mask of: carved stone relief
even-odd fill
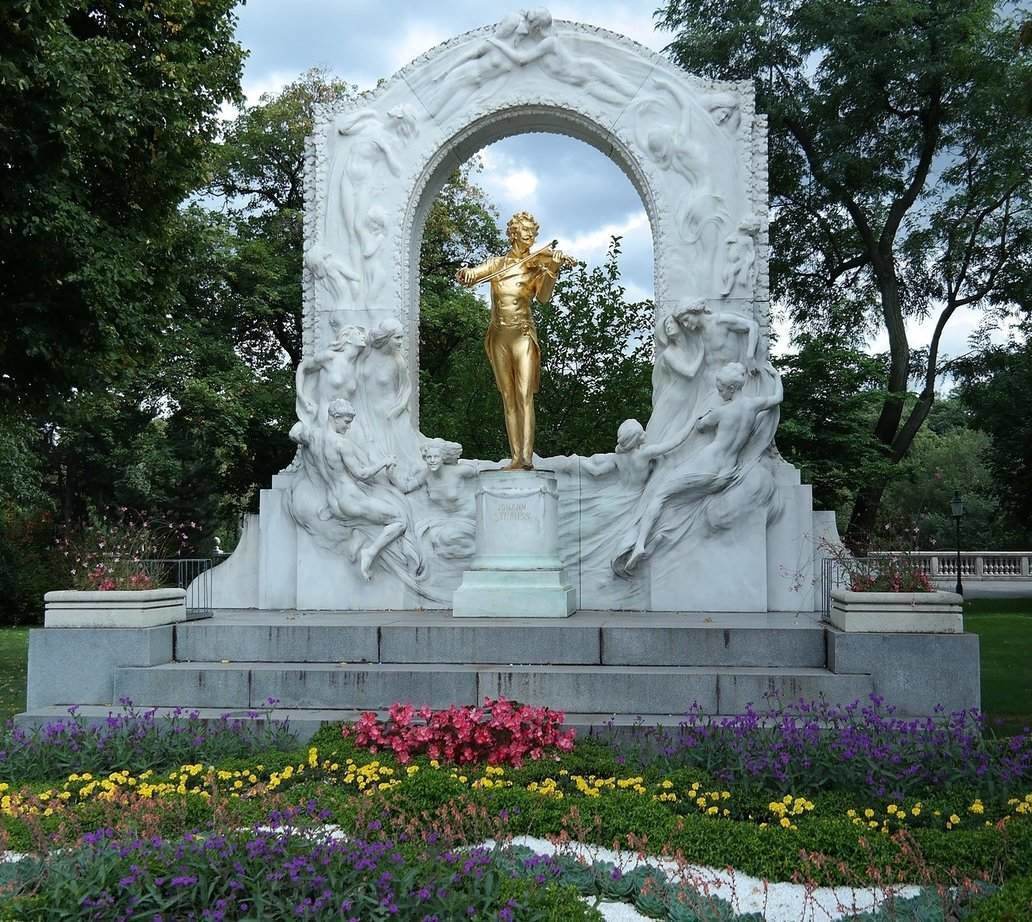
[[[538,465],[556,470],[560,495],[560,550],[564,564],[577,570],[594,607],[644,607],[642,574],[657,549],[674,546],[686,535],[738,528],[744,510],[764,509],[776,516],[771,448],[781,396],[780,380],[767,362],[766,121],[755,116],[751,85],[700,81],[623,37],[589,26],[553,20],[546,10],[530,10],[446,42],[361,99],[321,112],[307,155],[304,359],[297,373],[297,424],[290,433],[301,449],[291,475],[290,513],[301,528],[373,585],[399,582],[427,604],[447,605],[475,544],[474,474],[495,463],[463,461],[459,445],[424,436],[418,429],[418,279],[416,273],[423,221],[436,192],[456,165],[485,144],[520,131],[557,131],[587,141],[612,156],[639,190],[653,230],[657,306],[652,415],[644,426],[630,419],[619,428],[614,452],[588,457],[540,459]]]

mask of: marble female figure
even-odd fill
[[[425,440],[420,450],[426,466],[412,487],[424,486],[428,498],[436,511],[416,526],[420,534],[429,533],[432,546],[441,557],[448,559],[469,557],[474,553],[476,528],[474,516],[475,506],[472,482],[478,473],[476,465],[461,461],[462,445],[437,438]]]
[[[330,347],[301,362],[296,371],[296,409],[298,418],[307,424],[322,425],[326,423],[328,406],[336,397],[355,401],[359,385],[359,360],[366,347],[366,330],[357,326],[344,326],[336,329],[336,335]]]
[[[412,392],[412,385],[403,350],[404,340],[404,327],[397,317],[389,317],[370,330],[368,337],[368,347],[360,366],[361,388],[369,418],[365,431],[370,439],[379,449],[396,457],[398,461],[397,477],[403,482],[423,467],[420,451],[422,436],[411,426],[409,405]]]
[[[429,88],[421,94],[429,112],[439,121],[444,121],[461,108],[473,106],[473,98],[482,90],[495,84],[514,69],[514,61],[498,47],[498,42],[514,46],[529,33],[527,14],[523,12],[509,15],[499,25],[494,36],[471,42],[453,64],[446,78],[436,90]]]
[[[369,526],[380,529],[373,539],[360,548],[354,543],[351,550],[356,551],[361,572],[365,579],[371,579],[373,565],[385,549],[404,535],[408,526],[408,516],[403,501],[388,484],[376,481],[381,471],[389,471],[397,462],[392,455],[384,455],[377,461],[369,461],[348,434],[356,414],[353,404],[339,397],[329,404],[325,426],[309,425],[299,421],[291,431],[291,437],[302,447],[306,469],[317,476],[325,490],[326,507],[319,517],[322,521],[333,522],[361,533]],[[422,572],[424,564],[414,544],[409,553],[416,576]]]
[[[747,463],[755,462],[771,443],[762,417],[783,401],[783,389],[780,377],[769,365],[763,370],[772,380],[772,392],[760,397],[744,396],[742,391],[749,374],[740,362],[725,364],[716,375],[716,387],[721,403],[701,415],[681,437],[681,443],[691,438],[698,443],[678,464],[661,463],[648,483],[639,503],[634,523],[622,539],[611,566],[618,575],[630,575],[640,561],[652,552],[663,536],[657,528],[664,513],[680,522],[679,528],[686,531],[697,517],[672,512],[673,507],[695,502],[725,490],[741,480]],[[759,368],[751,373],[760,375]]]
[[[712,313],[702,300],[687,303],[665,319],[657,338],[659,346],[653,377],[654,408],[646,429],[651,441],[658,441],[680,431],[713,403],[716,396],[715,377],[717,370],[726,362],[741,361],[748,369],[755,368],[755,356],[759,338],[759,327],[755,321],[734,313]]]
[[[384,219],[378,207],[371,204],[376,190],[376,174],[384,167],[394,178],[401,175],[400,153],[402,146],[416,133],[416,113],[409,105],[391,108],[383,119],[372,110],[361,110],[339,117],[336,124],[337,133],[352,140],[343,152],[340,167],[334,167],[335,182],[339,191],[341,235],[347,262],[346,276],[350,280],[351,296],[358,302],[357,306],[369,308],[371,299],[368,275],[364,265],[377,251],[382,240]]]
[[[522,12],[523,22],[517,30],[517,39],[510,43],[494,36],[486,40],[502,52],[512,63],[522,67],[538,61],[546,74],[555,79],[576,87],[604,102],[615,105],[625,104],[633,98],[636,88],[588,56],[575,56],[554,33],[551,13],[545,9],[540,8]]]

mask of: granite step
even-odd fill
[[[238,709],[261,707],[271,700],[283,708],[379,709],[401,700],[438,709],[454,704],[477,704],[485,697],[504,697],[575,713],[638,714],[683,713],[696,704],[707,714],[740,713],[750,704],[762,708],[767,694],[776,693],[784,700],[821,698],[843,704],[866,697],[874,689],[870,675],[834,674],[823,668],[676,666],[526,665],[411,663],[358,663],[176,662],[150,667],[119,667],[114,674],[114,700],[129,699],[137,706],[172,706]]]
[[[179,662],[352,663],[541,665],[826,667],[825,628],[810,615],[699,616],[581,612],[563,620],[512,619],[502,623],[488,619],[465,619],[459,623],[446,613],[412,613],[401,615],[360,617],[352,613],[299,612],[285,617],[277,613],[245,613],[175,626],[175,659]]]

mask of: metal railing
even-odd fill
[[[186,606],[188,618],[210,614],[212,610],[212,586],[211,571],[215,563],[212,558],[172,558],[168,559],[150,559],[139,562],[146,567],[146,571],[158,585],[173,586],[187,590]]]
[[[894,552],[875,552],[868,557],[841,559],[828,556],[822,560],[821,586],[824,613],[830,612],[831,594],[834,589],[848,589],[858,577],[875,576],[883,571],[890,562],[924,574],[932,584],[940,588],[952,589],[957,576],[958,562],[956,552],[932,552],[928,551]],[[1032,551],[973,551],[961,552],[959,560],[960,574],[963,581],[1032,581]]]

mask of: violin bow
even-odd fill
[[[478,282],[477,284],[488,282],[525,263],[534,257],[542,254],[550,249],[554,250],[558,245],[557,239],[536,251],[532,251],[516,262],[497,270]]]

